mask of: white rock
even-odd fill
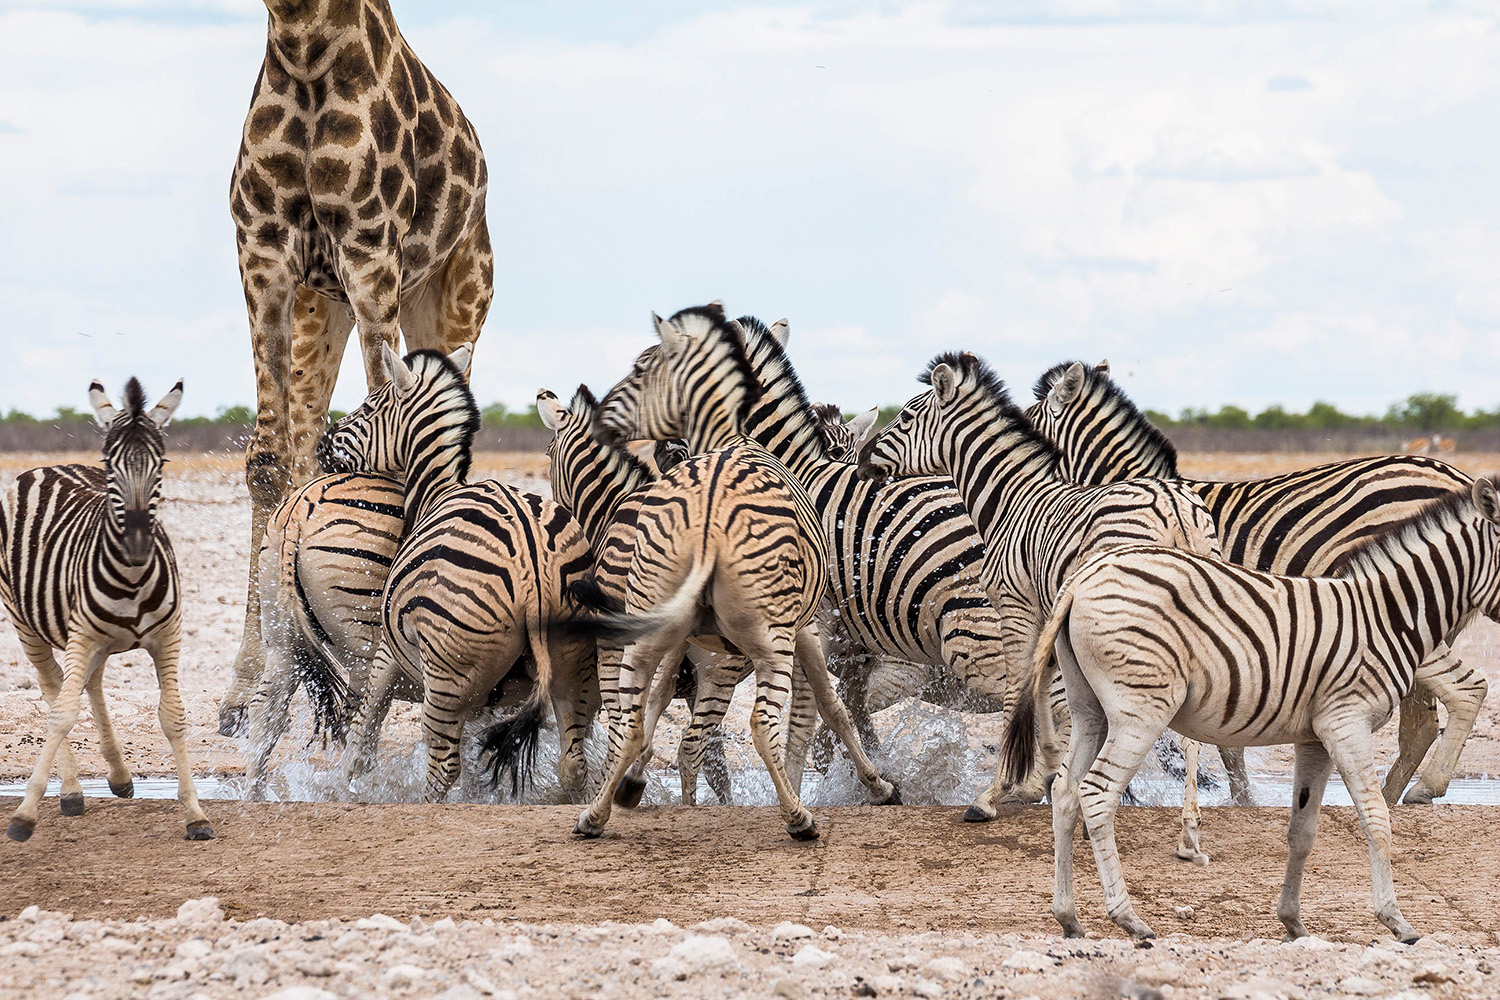
[[[1361,996],[1371,996],[1387,993],[1387,987],[1379,982],[1364,977],[1352,976],[1339,981],[1338,987],[1346,993]]]
[[[1139,965],[1134,971],[1134,978],[1150,986],[1160,986],[1166,984],[1173,984],[1179,982],[1186,974],[1184,967],[1174,962],[1167,961]]]
[[[842,937],[842,930],[836,926],[832,925],[825,925],[822,932],[824,939],[837,940]]]
[[[1018,971],[1035,972],[1051,969],[1056,963],[1054,959],[1049,956],[1029,950],[1018,950],[1004,960],[1001,964],[1002,969]]]
[[[815,933],[811,927],[792,922],[782,922],[775,925],[772,931],[773,940],[794,940],[814,937]]]
[[[194,927],[213,927],[223,922],[224,914],[218,898],[210,896],[186,900],[178,908],[176,918],[179,924]]]
[[[926,955],[917,955],[909,953],[901,956],[888,958],[886,964],[888,971],[896,972],[918,968],[926,959]]]
[[[869,980],[870,984],[876,991],[878,995],[900,994],[905,992],[905,982],[901,977],[889,974],[878,974]]]
[[[265,997],[264,1000],[340,1000],[335,994],[327,990],[307,985],[297,985],[282,989]]]
[[[688,937],[674,946],[667,956],[653,963],[653,971],[664,978],[683,979],[690,975],[714,972],[723,973],[738,968],[739,962],[733,946],[727,939],[719,936],[704,936],[694,935]]]
[[[933,959],[922,965],[919,971],[921,975],[929,979],[939,981],[957,982],[967,978],[969,974],[969,965],[958,958],[949,956],[944,956]]]
[[[535,953],[535,948],[530,938],[524,935],[503,937],[494,952],[495,957],[509,961],[531,958]]]
[[[836,961],[837,956],[832,953],[823,950],[812,944],[806,944],[792,956],[791,961],[794,967],[800,969],[819,969],[824,968]]]
[[[203,959],[212,953],[212,945],[200,938],[194,938],[181,942],[174,951],[177,958],[184,959]]]
[[[1174,912],[1179,919],[1188,922],[1192,921],[1195,916],[1194,908],[1190,905],[1178,905],[1173,907]]]
[[[940,997],[944,991],[944,987],[940,984],[928,979],[919,977],[911,990],[915,995],[926,998],[933,998]]]
[[[449,987],[431,998],[431,1000],[480,1000],[482,993],[466,983],[460,983]]]
[[[400,989],[412,986],[420,982],[427,974],[426,970],[414,965],[403,963],[388,967],[380,977],[382,985],[387,989]]]
[[[775,980],[771,985],[771,991],[773,996],[785,998],[785,1000],[805,1000],[809,995],[806,987],[796,979],[788,977],[783,977]]]
[[[364,938],[354,930],[346,932],[332,942],[332,947],[335,953],[342,954],[352,950],[364,943]]]
[[[450,917],[444,917],[433,923],[430,929],[435,932],[444,932],[454,930],[457,926],[454,920]]]
[[[658,918],[645,928],[649,933],[658,934],[670,934],[680,929],[669,920],[665,918]]]
[[[1307,935],[1285,943],[1286,947],[1302,948],[1309,950],[1341,950],[1341,946],[1315,935]]]
[[[478,972],[472,969],[465,969],[463,975],[465,981],[483,995],[490,996],[496,995],[499,991],[493,982]]]
[[[357,930],[379,930],[390,931],[407,930],[407,926],[396,919],[382,913],[376,913],[369,917],[357,920],[354,925]]]
[[[36,922],[40,916],[40,907],[34,904],[26,907],[19,913],[16,919],[25,922]]]
[[[39,957],[43,952],[43,946],[39,943],[31,941],[17,941],[0,947],[0,956],[12,956]]]
[[[697,932],[709,934],[727,934],[742,933],[752,930],[751,925],[740,919],[733,917],[721,917],[698,923],[691,929]]]

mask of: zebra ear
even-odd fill
[[[1077,398],[1082,389],[1085,378],[1085,369],[1081,363],[1073,363],[1054,384],[1048,394],[1047,400],[1049,411],[1055,416],[1060,415],[1063,408]]]
[[[1094,366],[1095,373],[1100,375],[1107,376],[1110,374],[1110,363],[1107,358],[1102,360]]]
[[[448,355],[448,359],[459,371],[462,376],[467,379],[471,368],[473,355],[473,343],[468,343],[461,346]]]
[[[941,405],[950,405],[957,396],[957,376],[953,369],[945,364],[939,364],[930,372],[929,381]]]
[[[777,320],[770,328],[769,331],[772,338],[781,346],[785,348],[789,340],[789,321],[785,318]]]
[[[101,428],[108,429],[115,419],[117,412],[114,406],[109,402],[102,383],[98,380],[94,380],[90,385],[88,394],[91,406],[95,413],[97,423]]]
[[[562,420],[563,409],[556,395],[547,390],[540,390],[537,395],[537,409],[539,418],[545,427],[555,433],[558,429]]]
[[[657,314],[653,313],[652,316],[657,332],[668,355],[674,355],[678,353],[682,345],[684,339],[680,330],[671,322],[660,318]]]
[[[404,393],[410,389],[416,382],[415,374],[388,344],[382,344],[381,352],[382,364],[389,379],[395,384],[398,391]]]
[[[878,420],[878,408],[873,408],[855,417],[848,422],[847,426],[853,436],[855,454],[859,453],[866,439],[871,435]]]
[[[172,389],[160,399],[150,412],[150,417],[158,428],[164,428],[169,422],[181,401],[183,392],[183,382],[180,378]]]
[[[1479,478],[1474,482],[1471,493],[1473,502],[1483,517],[1493,523],[1500,523],[1500,496],[1497,492],[1495,485],[1489,479]]]
[[[722,300],[715,299],[705,306],[705,310],[714,315],[720,321],[725,320],[727,315]]]

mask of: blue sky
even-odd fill
[[[497,253],[497,298],[475,359],[478,397],[526,406],[537,388],[607,387],[652,336],[648,315],[721,297],[732,311],[792,319],[792,355],[814,395],[852,409],[905,400],[930,355],[955,346],[979,351],[1018,389],[1057,359],[1106,357],[1138,401],[1150,407],[1332,403],[1370,413],[1416,390],[1456,391],[1464,407],[1500,407],[1500,26],[1491,5],[1276,0],[716,4],[394,0],[411,45],[450,87],[478,128],[490,168],[489,219]],[[154,391],[186,376],[185,414],[254,401],[248,334],[227,211],[227,183],[265,35],[259,0],[0,0],[0,342],[9,357],[0,405],[41,413],[82,404],[88,379],[140,375]],[[336,402],[347,407],[363,394],[362,372],[351,354]]]

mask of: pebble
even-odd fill
[[[183,959],[203,959],[212,953],[212,945],[200,938],[194,938],[181,942],[175,950],[176,957]]]
[[[806,987],[798,980],[788,977],[783,977],[775,980],[771,986],[771,991],[774,996],[786,998],[786,1000],[805,1000],[809,995]]]
[[[744,933],[752,930],[751,925],[738,918],[732,917],[721,917],[697,923],[692,929],[697,932],[711,934],[729,934]]]
[[[376,913],[369,917],[357,920],[353,926],[358,930],[381,930],[390,931],[407,930],[407,926],[394,918],[382,913]]]
[[[869,981],[871,986],[875,989],[877,995],[884,995],[899,994],[905,992],[905,982],[901,977],[889,974],[878,974]]]
[[[307,985],[295,985],[275,992],[266,996],[263,1000],[339,1000],[336,994],[324,989]]]
[[[1361,996],[1371,996],[1387,993],[1387,987],[1381,983],[1364,977],[1352,976],[1341,980],[1338,984],[1339,989],[1346,993]]]
[[[388,989],[400,989],[412,986],[420,982],[427,974],[427,970],[411,964],[403,963],[388,967],[380,977],[382,985]]]
[[[655,934],[669,934],[677,931],[680,929],[669,920],[662,918],[658,918],[647,926],[647,932]]]
[[[738,968],[739,962],[733,946],[727,939],[719,936],[705,936],[693,935],[674,945],[666,957],[657,960],[652,964],[653,971],[663,978],[684,979],[692,975],[713,972],[725,972]]]
[[[1194,908],[1190,905],[1178,905],[1173,908],[1176,916],[1181,920],[1188,922],[1192,921],[1195,916]]]
[[[210,896],[186,900],[177,908],[176,919],[180,925],[197,928],[212,928],[223,922],[224,914],[218,898]]]
[[[29,941],[17,941],[0,948],[0,956],[9,957],[13,956],[38,957],[43,953],[43,947],[39,942]]]
[[[1002,969],[1018,971],[1037,972],[1051,969],[1057,962],[1049,956],[1028,950],[1018,950],[1004,960],[1001,964]]]
[[[799,969],[819,969],[824,968],[833,963],[837,956],[812,944],[805,944],[791,959],[793,966]]]
[[[839,940],[843,935],[842,930],[836,926],[832,925],[825,925],[822,932],[824,938],[831,940]]]
[[[928,979],[919,977],[917,981],[912,987],[912,991],[915,995],[926,998],[933,998],[940,997],[944,991],[944,987],[940,984]]]
[[[531,958],[535,953],[535,947],[530,938],[524,935],[517,935],[504,938],[494,951],[495,957],[508,961]]]
[[[780,922],[772,930],[772,938],[777,941],[794,940],[814,937],[815,933],[811,927],[792,922]]]
[[[1185,969],[1177,963],[1167,961],[1140,965],[1134,971],[1134,978],[1150,986],[1160,986],[1164,984],[1177,983],[1185,976]]]
[[[956,957],[942,956],[931,960],[922,965],[919,971],[921,975],[931,980],[955,982],[968,978],[969,972],[969,965]]]

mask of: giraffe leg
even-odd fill
[[[456,247],[444,266],[424,283],[425,287],[403,304],[401,321],[408,348],[412,350],[428,348],[450,353],[462,345],[474,343],[479,337],[493,297],[493,260],[486,220],[480,219],[463,243]]]
[[[299,292],[294,306],[289,425],[291,463],[290,481],[293,488],[302,485],[319,472],[315,456],[316,444],[326,428],[329,408],[349,336],[354,324],[354,313],[348,305],[332,300],[303,288]]]
[[[1295,745],[1293,799],[1287,836],[1289,853],[1283,887],[1278,903],[1277,912],[1286,929],[1286,940],[1307,936],[1307,931],[1300,918],[1300,890],[1306,861],[1315,842],[1319,816],[1327,781],[1332,769],[1332,760],[1321,743],[1310,742]]]
[[[56,662],[51,645],[35,634],[18,626],[17,632],[25,652],[37,670],[40,687],[49,709],[55,704],[64,680],[63,670]],[[64,815],[81,815],[85,808],[76,760],[69,741],[65,740],[59,747],[57,761],[61,782],[60,808]]]
[[[246,615],[241,645],[233,664],[233,678],[220,707],[219,728],[222,735],[236,735],[245,725],[247,707],[263,664],[263,645],[260,631],[259,554],[270,516],[287,491],[291,467],[290,430],[292,340],[296,303],[314,294],[297,285],[280,269],[254,271],[243,259],[241,267],[250,320],[257,392],[257,419],[246,456],[246,480],[252,501],[251,560],[248,576]]]

